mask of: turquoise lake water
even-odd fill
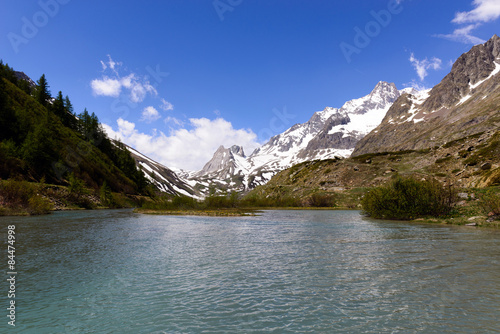
[[[265,211],[261,216],[228,218],[153,216],[135,214],[128,210],[58,212],[42,217],[1,217],[0,222],[2,237],[2,275],[7,279],[7,224],[16,225],[16,327],[8,326],[9,286],[5,278],[0,286],[2,299],[0,332],[5,333],[411,333],[500,333],[500,231],[452,226],[423,225],[400,222],[376,221],[362,217],[358,211]]]

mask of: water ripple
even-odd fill
[[[270,211],[259,217],[226,218],[200,217],[169,217],[136,215],[127,210],[93,212],[66,212],[44,217],[14,218],[20,230],[19,267],[19,331],[23,333],[258,333],[406,333],[411,332],[446,333],[493,332],[498,330],[500,295],[500,234],[496,231],[366,220],[356,212],[305,211]],[[2,228],[8,223],[0,219]]]

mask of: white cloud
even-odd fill
[[[423,81],[428,74],[428,69],[437,70],[441,68],[442,60],[433,56],[430,61],[426,58],[422,60],[419,60],[415,58],[413,53],[411,53],[411,55],[409,59],[416,71],[421,81]]]
[[[135,103],[141,103],[146,97],[149,94],[156,96],[158,94],[156,90],[146,79],[142,79],[134,73],[131,73],[125,76],[120,76],[117,69],[122,63],[113,61],[111,57],[108,55],[109,60],[107,62],[101,61],[100,62],[104,71],[109,68],[114,74],[112,78],[104,75],[100,78],[95,79],[91,81],[91,87],[94,94],[100,96],[118,97],[124,89],[127,90],[130,100]]]
[[[230,146],[234,144],[243,146],[246,152],[250,152],[259,146],[256,135],[251,129],[234,129],[231,123],[221,118],[212,120],[205,118],[195,118],[189,119],[190,129],[183,128],[172,131],[171,135],[166,135],[162,132],[154,132],[150,134],[141,133],[135,128],[135,124],[119,118],[117,122],[118,128],[115,132],[111,126],[104,124],[103,126],[110,138],[117,138],[155,160],[160,162],[168,167],[190,170],[199,170],[211,159],[213,154],[220,145]]]
[[[101,79],[95,79],[91,81],[91,86],[92,90],[95,95],[115,97],[119,96],[121,92],[122,84],[120,80],[108,78],[109,77],[104,77]]]
[[[452,22],[456,24],[469,24],[456,29],[452,34],[436,34],[434,37],[442,38],[467,44],[477,45],[485,42],[485,40],[473,35],[472,31],[480,26],[484,23],[496,20],[500,17],[500,0],[475,0],[471,3],[475,7],[473,10],[465,12],[457,12]]]
[[[166,111],[169,111],[174,109],[174,108],[173,104],[167,101],[163,98],[161,99],[162,105],[161,104],[160,108]]]
[[[467,44],[474,44],[474,45],[486,42],[482,39],[472,35],[471,31],[478,27],[478,24],[472,24],[461,28],[455,29],[452,34],[438,34],[433,36]]]
[[[159,112],[153,106],[149,106],[143,109],[142,116],[140,120],[143,121],[150,123],[155,121],[162,117],[161,116]]]
[[[111,69],[114,70],[116,65],[121,65],[121,63],[118,63],[112,60],[111,56],[108,53],[108,60],[109,58],[108,64]]]
[[[410,87],[416,89],[418,91],[423,91],[428,89],[429,88],[422,84],[417,82],[416,80],[413,80],[409,83],[403,84],[404,87]]]
[[[155,88],[147,81],[146,81],[142,83],[137,81],[133,81],[131,86],[130,93],[130,98],[132,102],[137,103],[141,102],[144,100],[148,93],[149,93],[156,96],[158,94]]]
[[[167,116],[164,120],[165,124],[172,124],[176,126],[183,126],[184,124],[185,123],[177,118],[171,116]]]
[[[500,1],[496,0],[474,0],[472,4],[476,7],[472,10],[467,12],[460,12],[456,13],[455,18],[451,21],[454,23],[461,24],[465,23],[488,22],[495,20],[500,17]]]

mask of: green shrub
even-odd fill
[[[5,207],[1,210],[0,215],[5,214],[25,214],[36,215],[49,213],[53,207],[51,202],[37,193],[40,187],[38,185],[23,181],[8,180],[6,181],[0,182],[0,203]]]
[[[99,195],[101,203],[101,205],[112,208],[113,208],[117,207],[115,199],[111,191],[111,188],[108,186],[106,180],[102,185],[99,190]]]
[[[231,194],[226,196],[227,195],[216,195],[212,194],[206,197],[204,200],[203,204],[206,209],[213,209],[230,208],[234,208],[238,206],[239,205],[238,194],[235,192],[231,192]]]
[[[317,192],[312,195],[310,199],[310,206],[315,207],[331,207],[335,206],[335,196],[332,194],[325,193],[321,193]]]
[[[418,180],[412,177],[397,177],[388,184],[372,189],[362,198],[361,202],[363,210],[367,215],[376,218],[386,219],[409,220],[421,217],[439,217],[448,215],[451,212],[456,201],[456,191],[450,187],[445,188],[437,180]]]
[[[84,186],[85,185],[84,181],[75,177],[74,173],[69,174],[68,183],[68,190],[70,194],[75,200],[79,200],[81,196],[87,193],[87,192]]]
[[[157,210],[187,210],[200,209],[200,203],[195,199],[184,195],[172,196],[167,196],[163,195],[165,196],[158,197],[153,201],[144,201],[140,207],[144,209]]]
[[[174,196],[171,202],[172,207],[176,209],[185,209],[183,210],[191,209],[195,209],[199,208],[199,203],[193,198],[184,195]]]
[[[488,214],[492,213],[496,216],[500,216],[500,194],[496,193],[491,190],[489,190],[484,194],[480,196],[479,204],[486,214]]]
[[[29,207],[28,205],[28,210],[27,210],[30,215],[38,215],[50,213],[50,212],[53,208],[52,204],[48,199],[44,198],[39,195],[34,195],[36,196],[32,197],[28,200]]]
[[[34,185],[26,181],[20,181],[8,180],[0,183],[0,195],[3,199],[6,204],[11,207],[22,206],[26,206],[30,198],[35,194],[36,190]]]
[[[300,199],[290,195],[286,194],[277,195],[273,196],[261,196],[253,194],[242,199],[239,203],[241,207],[301,207],[304,205]]]

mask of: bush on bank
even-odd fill
[[[400,177],[398,176],[386,185],[380,186],[371,190],[362,198],[361,202],[364,213],[373,218],[401,220],[409,220],[426,217],[442,217],[450,214],[453,209],[457,198],[455,189],[450,186],[445,187],[438,181],[433,179],[429,180],[418,180],[413,177]]]

